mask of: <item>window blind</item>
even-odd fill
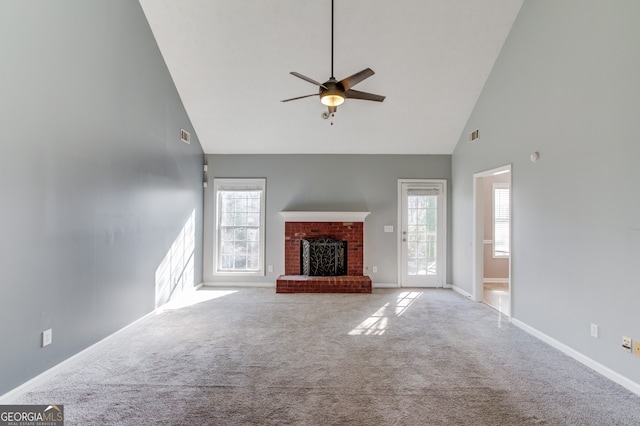
[[[510,254],[510,188],[508,183],[495,183],[493,186],[493,216],[494,238],[494,257],[508,257]]]

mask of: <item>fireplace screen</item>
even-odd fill
[[[309,276],[338,276],[347,274],[347,241],[343,241],[335,240],[331,238],[324,237],[306,240],[301,240],[301,274]]]

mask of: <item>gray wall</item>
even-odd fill
[[[526,0],[453,155],[453,283],[471,293],[472,179],[473,173],[512,163],[513,201],[513,248],[512,269],[513,315],[517,319],[635,382],[640,384],[640,359],[621,350],[622,335],[640,340],[640,283],[640,145],[637,140],[640,111],[640,25],[640,1]],[[467,143],[468,131],[480,128],[480,140],[472,144]],[[590,322],[600,326],[599,339],[590,337]],[[532,163],[529,157],[534,150],[541,153],[540,161]]]
[[[285,210],[352,211],[371,211],[370,215],[365,219],[365,266],[378,266],[378,273],[370,275],[373,283],[397,284],[397,179],[406,178],[445,179],[450,183],[451,171],[451,156],[447,155],[207,155],[210,182],[215,177],[221,178],[244,177],[266,178],[266,265],[274,265],[274,272],[262,277],[215,277],[212,272],[213,217],[212,184],[205,193],[205,219],[204,280],[208,282],[237,282],[270,283],[274,285],[277,277],[284,273],[284,221],[279,212]],[[394,233],[383,233],[383,225],[394,225]]]
[[[90,1],[51,1],[0,1],[0,236],[0,395],[155,309],[156,275],[167,272],[158,268],[193,212],[195,229],[189,229],[191,258],[179,279],[184,287],[202,281],[202,174],[203,154],[138,2],[128,0]],[[42,330],[53,328],[53,345],[40,348]],[[179,142],[180,127],[192,131],[192,145]]]

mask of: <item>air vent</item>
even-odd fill
[[[479,129],[475,129],[477,130],[472,131],[469,136],[469,141],[470,143],[475,142],[478,138],[479,140]]]
[[[181,129],[181,141],[186,143],[189,144],[190,144],[190,133],[183,129]]]

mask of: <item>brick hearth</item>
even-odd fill
[[[322,277],[293,275],[283,275],[277,278],[276,289],[276,293],[372,293],[372,284],[371,279],[367,276],[350,276]]]

